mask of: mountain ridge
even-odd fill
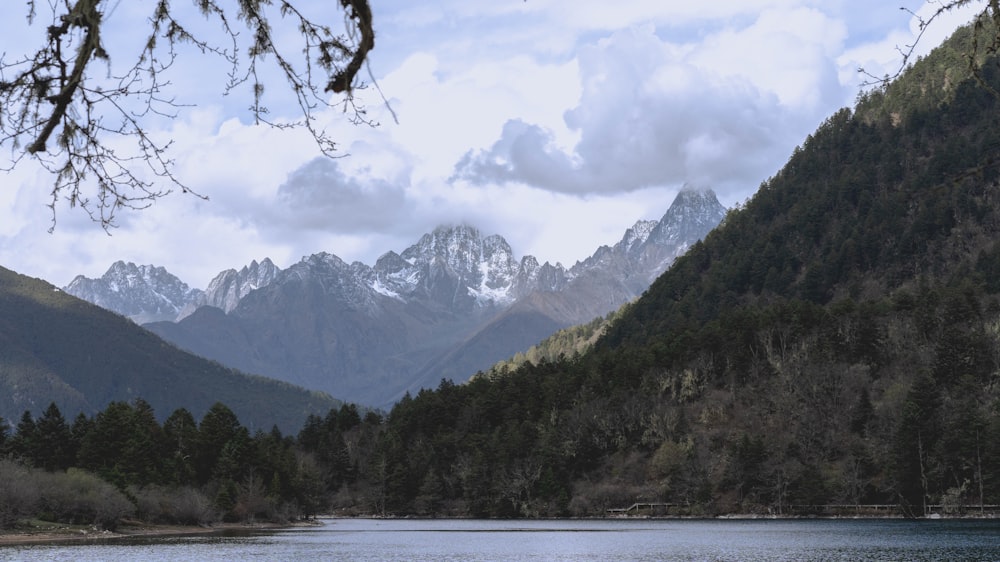
[[[245,371],[261,373],[371,406],[388,406],[406,393],[437,384],[442,376],[462,381],[544,338],[557,329],[602,316],[642,293],[656,275],[687,247],[722,219],[725,211],[711,190],[688,188],[663,216],[692,223],[651,239],[660,224],[636,223],[616,245],[600,247],[594,255],[567,268],[527,256],[518,259],[503,236],[482,234],[477,228],[463,224],[438,227],[401,252],[385,252],[372,267],[360,262],[348,263],[331,253],[314,254],[277,273],[270,283],[247,293],[224,317],[198,311],[174,324],[161,322],[146,324],[147,328],[185,349]],[[699,206],[681,214],[677,206]]]
[[[499,234],[484,236],[476,227],[466,224],[441,224],[400,253],[390,250],[380,255],[372,266],[359,262],[349,264],[357,276],[383,295],[399,297],[417,292],[429,297],[436,290],[440,301],[446,288],[434,284],[435,275],[449,268],[470,293],[453,295],[463,307],[508,305],[536,290],[559,291],[584,271],[600,265],[610,254],[636,256],[643,252],[656,254],[655,246],[667,246],[672,250],[659,258],[661,263],[644,267],[658,273],[686,249],[680,238],[697,239],[719,222],[725,211],[710,189],[686,185],[678,192],[675,203],[660,220],[638,220],[613,246],[600,246],[593,255],[567,268],[559,263],[541,262],[530,254],[517,259],[509,243]],[[266,257],[259,262],[255,260],[239,269],[223,270],[212,279],[204,290],[190,287],[161,266],[116,261],[101,278],[90,279],[80,275],[62,290],[131,318],[138,323],[181,320],[202,306],[214,306],[230,313],[246,295],[275,281],[284,271]],[[664,222],[682,221],[696,232],[676,232],[677,225],[665,226]],[[677,216],[679,207],[700,210],[704,216]],[[303,258],[297,263],[308,262],[316,256],[325,259],[336,254],[321,252]],[[425,283],[411,286],[406,280],[421,275]],[[147,308],[161,301],[169,303],[169,307]],[[641,261],[650,262],[651,256],[640,256]],[[127,286],[131,291],[123,292],[121,286]]]

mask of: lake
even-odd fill
[[[540,520],[440,520],[324,519],[318,526],[242,535],[120,539],[102,544],[12,546],[0,547],[0,560],[202,561],[209,560],[250,560],[453,561],[579,561],[583,560],[686,561],[923,561],[1000,560],[1000,520]]]

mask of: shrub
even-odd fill
[[[35,515],[39,500],[39,492],[33,475],[36,471],[11,460],[0,460],[0,528],[12,528],[20,519]]]
[[[72,468],[65,473],[40,473],[36,475],[41,483],[41,509],[57,522],[92,524],[108,530],[115,530],[123,518],[133,515],[136,508],[123,493],[110,484],[85,471]]]
[[[135,500],[137,517],[146,522],[191,525],[208,525],[219,519],[212,507],[211,501],[202,493],[191,487],[168,488],[154,485],[141,488],[132,487],[129,492]]]
[[[212,507],[212,503],[204,494],[190,487],[185,487],[174,491],[174,500],[172,504],[172,516],[175,522],[183,524],[198,525],[208,525],[220,519]]]

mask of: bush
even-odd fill
[[[129,490],[136,503],[136,514],[140,519],[153,523],[164,523],[190,525],[209,525],[219,519],[214,511],[210,500],[202,493],[191,487],[168,488],[153,485],[141,488],[133,488]]]
[[[173,516],[176,523],[187,524],[207,525],[216,522],[219,517],[212,507],[212,503],[204,494],[190,487],[185,487],[176,491],[173,506]]]
[[[33,474],[35,470],[10,460],[0,460],[0,528],[10,528],[16,525],[20,519],[35,515],[40,498]]]
[[[55,521],[60,522],[80,524],[93,524],[108,530],[115,530],[123,518],[133,515],[136,509],[125,495],[113,486],[90,473],[72,468],[65,473],[37,473],[36,477],[40,483],[41,498],[40,509]]]

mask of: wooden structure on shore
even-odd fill
[[[751,511],[748,515],[775,517],[795,517],[808,516],[831,517],[902,517],[911,516],[898,504],[844,504],[798,505],[793,504],[769,508],[765,511]],[[664,502],[637,502],[625,508],[608,508],[607,515],[617,517],[663,517],[688,515],[689,505]],[[927,505],[927,516],[962,517],[1000,517],[1000,505],[976,505]]]
[[[612,508],[607,510],[608,514],[618,516],[644,515],[648,516],[653,515],[667,515],[670,508],[679,504],[661,502],[637,502],[626,508]]]

